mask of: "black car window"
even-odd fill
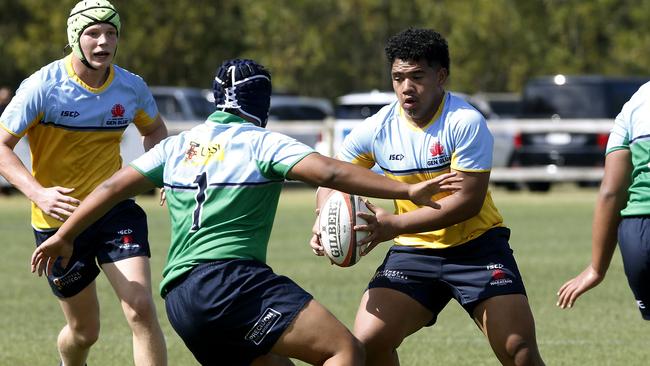
[[[578,84],[574,85],[538,85],[532,86],[526,89],[522,109],[523,116],[530,118],[546,118],[557,116],[564,118],[601,118],[605,115],[604,90],[604,86],[582,85]]]
[[[326,118],[327,114],[319,108],[308,106],[291,106],[287,105],[285,106],[271,106],[269,113],[269,119],[274,120],[286,121],[295,120],[322,120]]]
[[[644,80],[637,80],[633,81],[612,82],[607,88],[609,104],[608,102],[608,118],[615,118],[621,110],[623,106],[638,89],[642,85],[647,81]]]

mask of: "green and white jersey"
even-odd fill
[[[627,205],[621,212],[621,216],[650,215],[650,83],[646,83],[637,91],[623,107],[616,119],[608,140],[607,154],[616,150],[627,149],[631,151],[633,169],[632,178]]]
[[[293,166],[314,150],[290,137],[260,128],[232,114],[218,111],[210,116],[206,122],[190,130],[164,140],[148,152],[132,162],[131,166],[148,178],[158,187],[164,187],[172,225],[171,242],[160,288],[163,295],[166,285],[199,264],[222,259],[239,258],[253,259],[265,262],[267,246],[275,215],[283,181]]]

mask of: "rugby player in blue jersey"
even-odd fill
[[[441,205],[440,209],[419,206],[410,201],[396,200],[394,214],[370,204],[376,216],[366,215],[369,225],[361,225],[356,229],[369,231],[370,235],[362,241],[370,245],[368,251],[380,243],[394,239],[395,243],[389,250],[384,261],[373,276],[359,306],[353,332],[365,345],[368,365],[399,365],[397,349],[404,339],[424,327],[434,325],[438,315],[453,297],[460,304],[485,335],[500,362],[505,365],[543,365],[536,343],[534,322],[520,274],[508,242],[510,234],[487,189],[492,161],[493,139],[481,114],[462,99],[444,90],[449,73],[450,60],[447,42],[438,32],[426,29],[409,29],[391,37],[385,49],[391,72],[392,84],[398,100],[356,126],[345,139],[338,155],[340,159],[368,168],[377,164],[390,179],[410,183],[418,182],[452,172],[463,178],[461,191],[451,194],[443,192],[435,197]],[[316,253],[323,255],[318,235],[314,234],[310,244]],[[322,203],[329,190],[321,189],[317,201]]]
[[[96,186],[121,168],[120,139],[129,124],[134,123],[142,135],[145,151],[168,135],[147,85],[140,77],[112,64],[117,48],[120,29],[120,17],[113,5],[105,0],[80,1],[69,13],[67,32],[71,54],[45,66],[23,81],[15,96],[0,117],[0,174],[32,201],[31,221],[37,246],[54,234],[65,220]],[[95,282],[101,268],[115,291],[132,332],[135,365],[166,365],[166,350],[164,337],[158,321],[151,291],[148,235],[145,213],[126,196],[119,204],[80,235],[75,243],[75,255],[65,269],[58,262],[48,277],[48,281],[59,302],[67,323],[59,333],[57,342],[62,364],[66,366],[85,365],[91,346],[98,340],[100,325],[99,306]],[[29,139],[33,175],[27,170],[12,150],[23,136]]]
[[[364,353],[360,344],[340,322],[308,293],[287,277],[277,275],[265,264],[268,243],[282,185],[286,178],[368,196],[412,200],[418,204],[438,207],[431,197],[441,191],[456,191],[459,180],[452,174],[444,174],[413,185],[388,179],[363,168],[319,155],[309,147],[291,138],[265,129],[270,106],[271,78],[267,70],[252,60],[227,60],[219,67],[213,84],[217,109],[204,124],[165,140],[113,176],[90,195],[54,236],[37,248],[32,259],[32,271],[49,272],[48,263],[60,256],[66,261],[71,255],[73,238],[98,217],[123,198],[158,187],[164,187],[171,220],[171,242],[160,288],[171,324],[200,363],[204,365],[291,365],[290,357],[316,365],[364,365]]]
[[[646,230],[650,225],[650,181],[647,177],[650,173],[650,156],[647,152],[650,148],[650,83],[646,83],[633,95],[616,118],[608,141],[603,179],[600,188],[593,217],[591,263],[576,277],[568,281],[559,288],[557,305],[562,308],[571,308],[579,296],[599,284],[605,277],[618,242],[622,257],[626,276],[643,319],[650,320],[650,230]]]

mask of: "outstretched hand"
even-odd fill
[[[432,196],[440,192],[455,192],[462,188],[458,185],[454,185],[464,179],[460,177],[456,177],[457,173],[455,172],[451,172],[440,175],[432,179],[414,184],[409,189],[409,196],[411,201],[416,204],[422,206],[428,206],[437,209],[441,207],[436,201],[432,200]]]
[[[599,274],[590,264],[582,273],[570,280],[560,287],[557,294],[558,298],[556,305],[561,308],[571,308],[575,302],[577,298],[587,291],[596,286],[604,279],[604,274]]]
[[[31,272],[33,273],[37,271],[39,276],[42,276],[43,272],[47,275],[52,274],[52,267],[57,258],[61,257],[61,266],[65,269],[73,252],[73,243],[63,239],[56,234],[55,234],[37,247],[34,251],[31,258]]]

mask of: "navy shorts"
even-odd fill
[[[434,325],[439,314],[451,298],[455,298],[471,316],[476,305],[487,298],[510,294],[526,294],[523,282],[508,241],[510,234],[510,229],[501,227],[491,229],[477,238],[458,246],[444,249],[424,249],[400,246],[393,246],[387,254],[384,261],[369,284],[368,288],[389,288],[402,292],[419,302],[434,314],[427,326]]]
[[[212,262],[199,265],[186,275],[168,286],[165,301],[168,318],[171,324],[198,361],[203,365],[250,365],[253,360],[268,353],[297,315],[313,297],[287,277],[275,274],[269,266],[258,261],[242,259],[232,259]]]
[[[630,287],[634,295],[643,319],[650,320],[650,217],[642,216],[636,217],[624,217],[619,226],[618,235],[619,247],[621,251],[625,272]]]
[[[64,298],[73,297],[94,281],[100,272],[99,265],[138,256],[150,256],[146,215],[142,209],[131,199],[119,203],[103,216],[84,231],[75,239],[73,253],[66,268],[62,268],[59,260],[55,261],[52,272],[47,278],[53,292],[57,297]],[[57,231],[34,231],[37,246],[41,244]]]

